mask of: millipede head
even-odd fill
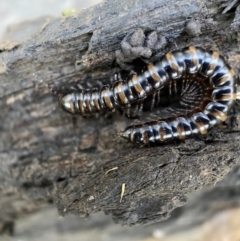
[[[59,106],[65,111],[71,114],[75,114],[75,97],[74,93],[71,93],[67,94],[59,95]]]

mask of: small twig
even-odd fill
[[[118,169],[118,167],[114,167],[110,169],[105,172],[105,176],[106,175],[110,172]]]
[[[125,192],[125,182],[124,184],[123,182],[121,191],[120,204],[122,201],[122,199]]]

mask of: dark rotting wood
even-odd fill
[[[158,51],[152,53],[151,62],[168,51],[190,45],[201,46],[207,49],[217,50],[223,55],[238,74],[240,57],[239,52],[239,6],[233,8],[225,14],[221,12],[226,8],[213,1],[206,0],[192,1],[183,0],[175,2],[169,0],[145,1],[125,0],[121,1],[114,0],[103,2],[76,15],[51,21],[34,37],[11,47],[2,47],[0,51],[0,130],[1,134],[0,151],[0,204],[1,208],[0,221],[10,223],[19,213],[19,209],[14,207],[15,201],[29,198],[26,205],[33,200],[35,210],[38,202],[54,201],[58,210],[61,215],[72,213],[83,216],[101,210],[111,214],[116,221],[125,224],[147,223],[168,218],[172,210],[187,203],[187,195],[207,185],[214,184],[223,178],[239,160],[240,153],[239,134],[239,104],[236,105],[225,125],[215,129],[204,139],[190,139],[185,142],[152,148],[140,148],[118,138],[116,133],[132,121],[117,113],[107,117],[79,118],[73,124],[72,117],[58,108],[57,99],[44,84],[37,82],[33,75],[38,75],[47,84],[55,86],[76,81],[85,82],[108,81],[111,76],[118,71],[132,68],[131,63],[124,62],[121,58],[121,42],[126,35],[140,28],[145,34],[156,30],[159,40]],[[196,35],[189,28],[189,20],[196,20],[200,29]],[[139,53],[145,49],[134,49]],[[125,188],[122,193],[123,183]]]

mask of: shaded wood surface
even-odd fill
[[[0,205],[3,209],[0,215],[0,220],[10,223],[20,213],[37,209],[38,203],[53,201],[61,215],[72,213],[83,216],[102,210],[112,215],[116,221],[125,224],[147,223],[168,218],[172,210],[186,203],[187,195],[207,185],[214,184],[223,178],[240,159],[239,128],[239,104],[236,105],[227,122],[227,127],[223,129],[216,128],[210,135],[202,139],[190,139],[183,143],[151,148],[151,147],[140,148],[118,138],[116,133],[131,122],[117,113],[110,117],[86,118],[79,117],[74,125],[71,117],[58,108],[56,99],[44,85],[37,82],[33,74],[40,76],[47,83],[55,86],[75,81],[86,82],[105,81],[117,71],[122,70],[116,62],[127,69],[129,64],[121,64],[116,58],[116,51],[120,49],[120,43],[125,36],[140,27],[146,33],[155,31],[166,39],[166,45],[153,54],[152,61],[165,52],[192,44],[219,51],[228,57],[228,61],[238,74],[239,66],[239,20],[240,7],[234,7],[222,15],[228,1],[167,1],[163,0],[149,1],[121,1],[113,0],[103,2],[74,16],[54,20],[43,26],[37,35],[23,42],[2,44],[0,52],[0,130],[1,134],[0,151]],[[22,206],[17,203],[28,198],[30,199]],[[123,183],[125,186],[125,191],[120,203]]]

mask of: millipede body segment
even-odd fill
[[[66,111],[72,114],[76,114],[85,115],[109,111],[114,111],[117,109],[128,109],[133,106],[139,104],[149,96],[152,95],[153,99],[166,89],[169,93],[170,101],[174,94],[178,93],[179,97],[178,110],[172,117],[166,118],[161,118],[141,124],[128,126],[125,130],[118,134],[128,140],[135,143],[152,144],[159,144],[169,142],[175,140],[182,140],[190,136],[197,134],[206,134],[209,129],[218,124],[226,120],[229,110],[233,104],[237,97],[237,89],[234,71],[216,51],[207,51],[200,47],[189,46],[181,50],[173,51],[164,55],[159,61],[154,64],[148,64],[146,69],[139,74],[133,73],[124,81],[121,79],[117,80],[114,84],[104,85],[100,88],[95,88],[84,90],[78,88],[59,95],[59,102],[61,107]]]

